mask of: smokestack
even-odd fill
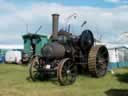
[[[53,19],[52,24],[52,32],[53,40],[57,40],[58,30],[59,17],[59,14],[52,14],[52,21]]]

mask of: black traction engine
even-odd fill
[[[68,85],[73,83],[76,79],[76,78],[78,71],[87,71],[94,77],[101,77],[105,75],[107,71],[107,67],[109,60],[109,56],[107,48],[103,45],[95,45],[94,42],[95,41],[92,32],[89,30],[84,30],[80,36],[75,36],[70,32],[68,32],[62,29],[59,32],[58,29],[59,16],[58,14],[54,14],[52,15],[53,19],[53,28],[52,26],[53,31],[49,41],[41,50],[42,55],[41,56],[37,56],[33,55],[30,61],[30,65],[29,70],[30,76],[33,81],[35,81],[40,77],[45,78],[46,74],[47,75],[55,74],[53,75],[57,76],[58,80],[61,85]]]

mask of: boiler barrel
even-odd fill
[[[45,57],[50,59],[57,58],[55,59],[59,58],[57,59],[62,58],[63,58],[65,54],[65,50],[64,46],[56,42],[48,44],[47,45],[43,47],[42,51],[43,57]]]

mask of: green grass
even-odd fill
[[[52,81],[34,82],[25,79],[28,77],[28,67],[24,66],[8,64],[0,64],[0,96],[106,96],[105,93],[107,91],[110,89],[128,89],[128,82],[119,81],[118,75],[113,75],[110,73],[108,73],[105,77],[97,79],[96,78],[92,78],[88,76],[78,76],[76,81],[73,85],[67,86],[59,86],[59,85],[52,82]],[[126,73],[128,73],[128,69],[117,69],[119,70],[114,70],[116,74],[120,74],[120,76]],[[128,74],[126,78],[125,76],[126,80],[128,78]]]

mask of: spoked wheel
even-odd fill
[[[39,78],[40,73],[39,72],[38,70],[39,66],[39,61],[37,56],[33,56],[30,61],[29,66],[29,72],[30,78],[34,81],[38,80]]]
[[[62,59],[58,65],[57,74],[58,79],[60,84],[63,85],[69,85],[75,82],[77,73],[77,66],[74,64],[73,63],[71,59],[67,58],[66,59]]]
[[[106,47],[102,45],[96,45],[96,46],[91,48],[88,59],[88,68],[91,75],[95,77],[101,77],[105,75],[107,71],[107,67],[109,60],[109,56],[108,51]]]

